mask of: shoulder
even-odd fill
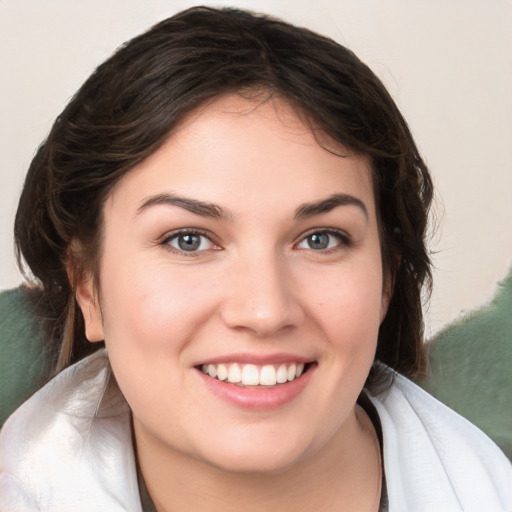
[[[512,465],[495,443],[476,427],[413,383],[400,375],[395,375],[390,389],[381,395],[370,397],[377,410],[382,426],[384,450],[384,462],[391,510],[404,511],[428,511],[432,510],[455,511],[512,511]]]
[[[62,372],[28,400],[7,420],[0,434],[0,510],[13,511],[49,510],[53,511],[110,510],[114,511],[135,510],[141,505],[138,495],[128,407],[119,391],[109,378],[109,366],[104,352],[100,351]]]

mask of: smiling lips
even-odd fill
[[[226,403],[243,410],[260,411],[268,411],[281,407],[298,397],[307,386],[318,363],[314,361],[307,361],[301,358],[292,358],[282,354],[272,356],[273,361],[263,360],[256,362],[254,357],[250,360],[245,354],[240,357],[230,356],[227,360],[207,361],[195,367],[199,376],[208,389],[216,396]]]
[[[202,365],[201,369],[203,373],[215,379],[244,386],[273,386],[293,381],[302,375],[305,366],[304,363],[285,363],[278,365],[273,365],[269,364],[260,366],[253,364],[225,363],[227,364],[214,364]]]

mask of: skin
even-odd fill
[[[276,98],[260,104],[230,94],[191,114],[156,152],[124,176],[109,195],[104,208],[104,233],[100,264],[101,296],[95,292],[92,278],[85,278],[77,288],[77,298],[85,318],[87,338],[91,341],[105,339],[114,374],[131,408],[138,456],[146,484],[159,510],[352,510],[375,510],[380,493],[379,457],[372,424],[356,403],[374,358],[378,329],[387,309],[389,297],[385,291],[370,165],[367,159],[330,144],[342,157],[322,148],[287,103]],[[196,366],[206,360],[240,353],[247,357],[271,355],[284,352],[314,362],[306,386],[296,398],[270,410],[246,410],[213,395]],[[206,216],[187,210],[189,203],[169,204],[160,200],[165,195],[216,204],[224,212],[220,217]],[[204,232],[199,250],[188,252],[180,250],[176,230]],[[353,198],[322,213],[302,206],[328,199],[337,193]],[[307,237],[313,233],[327,234],[328,248],[320,250]]]

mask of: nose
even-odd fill
[[[304,312],[299,299],[299,292],[294,285],[294,280],[288,267],[276,258],[255,257],[248,260],[240,261],[231,268],[228,280],[225,284],[226,291],[221,309],[221,316],[225,324],[230,328],[249,332],[259,337],[267,337],[287,329],[299,326],[304,318]]]

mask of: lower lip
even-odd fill
[[[285,405],[294,399],[303,391],[310,379],[315,367],[311,367],[298,378],[292,381],[278,385],[274,387],[244,387],[209,377],[200,370],[196,370],[205,384],[211,392],[221,399],[236,407],[249,410],[260,411],[275,409]]]

